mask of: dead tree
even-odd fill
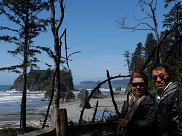
[[[127,25],[126,18],[120,18],[116,20],[119,26],[118,28],[129,30],[135,32],[133,31],[142,30],[153,31],[155,35],[157,43],[158,45],[159,43],[161,38],[160,38],[158,30],[158,26],[157,22],[156,13],[157,8],[158,0],[151,0],[150,2],[143,0],[138,0],[137,6],[140,8],[140,12],[139,13],[143,14],[141,19],[141,15],[140,17],[136,17],[136,15],[133,15],[133,17],[136,23],[136,25],[132,26]],[[162,56],[160,49],[160,46],[159,46],[157,51],[160,51],[156,54],[158,55],[159,62],[163,62],[161,55]],[[153,23],[149,23],[150,20]],[[148,22],[145,20],[149,20]],[[156,48],[155,46],[154,48]],[[148,12],[149,11],[151,12]]]

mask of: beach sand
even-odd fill
[[[89,102],[92,108],[86,109],[84,110],[83,119],[83,120],[87,121],[91,121],[93,117],[94,112],[97,101],[98,100],[98,107],[97,111],[101,111],[102,112],[105,110],[115,113],[115,111],[113,103],[111,97],[107,97],[107,98],[100,99],[95,99],[91,98]],[[80,115],[82,108],[79,107],[80,103],[80,101],[78,98],[77,100],[69,102],[61,102],[60,106],[60,110],[61,108],[65,108],[67,112],[68,122],[71,121],[77,123],[75,122],[79,122]],[[18,127],[19,125],[20,116],[20,112],[11,112],[7,113],[0,113],[0,128],[11,128]],[[44,109],[39,109],[27,111],[27,126],[41,127],[45,117],[46,111],[45,107]],[[126,95],[123,93],[121,93],[113,96],[117,104],[119,111],[121,111],[121,108],[125,99],[126,99]],[[47,127],[51,126],[52,125],[51,120],[51,115],[50,115],[47,122]],[[51,110],[50,113],[52,113]]]

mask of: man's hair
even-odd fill
[[[153,70],[160,70],[162,67],[164,69],[170,78],[171,78],[171,71],[169,67],[165,64],[164,63],[160,63],[155,65],[152,67],[151,74]]]

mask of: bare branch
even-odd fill
[[[121,114],[120,113],[118,109],[117,105],[114,98],[114,95],[111,83],[110,79],[110,75],[108,70],[106,71],[107,73],[107,75],[109,87],[112,100],[115,110],[117,115]]]
[[[63,21],[64,17],[64,11],[65,7],[63,5],[63,1],[65,0],[61,0],[60,3],[60,10],[61,8],[60,12],[61,16],[60,17],[59,23],[57,27],[57,31],[58,31]]]
[[[51,58],[55,58],[55,56],[51,49],[47,47],[33,46],[34,47],[42,50],[46,52]]]
[[[81,51],[77,51],[75,52],[74,52],[69,55],[68,54],[68,58],[73,55],[77,53],[81,53]]]
[[[136,22],[136,25],[132,26],[129,26],[126,22],[126,18],[120,18],[116,20],[117,22],[120,26],[120,28],[124,29],[128,29],[129,31],[133,31],[133,32],[137,30],[145,30],[154,31],[157,41],[159,41],[159,36],[157,28],[157,22],[155,14],[157,4],[158,0],[152,0],[148,3],[144,0],[139,0],[136,6],[139,6],[140,8],[140,12],[144,14],[145,16],[141,18],[142,17],[136,17],[136,16],[133,12],[133,16],[132,16]],[[153,25],[149,24],[147,21],[147,20],[151,20],[153,21]],[[148,7],[149,9],[147,10],[146,8]],[[151,11],[151,15],[150,13]]]
[[[14,32],[18,32],[18,30],[9,28],[10,27],[6,27],[0,26],[0,30],[9,30]]]
[[[116,21],[118,22],[116,23],[120,24],[122,29],[126,29],[133,32],[137,30],[152,30],[153,32],[153,27],[149,25],[149,24],[144,22],[140,22],[139,20],[143,20],[141,19],[136,19],[135,17],[135,20],[138,20],[139,23],[137,25],[130,27],[127,25],[125,19],[124,18]],[[143,25],[145,25],[149,27],[142,28]]]
[[[106,82],[108,82],[108,79],[105,80],[101,82],[93,89],[88,97],[88,98],[87,102],[86,102],[84,107],[82,109],[79,120],[79,124],[81,124],[84,111],[86,107],[86,106],[89,102],[89,101],[92,97],[95,91],[99,88],[100,88],[100,86]],[[124,77],[122,78],[130,77],[130,75],[124,76],[126,75],[121,75],[119,74],[118,76],[110,77],[109,81],[110,80],[115,79],[115,78],[119,78]]]
[[[11,66],[0,68],[0,71],[7,71],[11,72],[20,73],[21,75],[21,71],[17,69],[22,69],[23,65],[13,65],[15,66]]]

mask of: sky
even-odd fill
[[[108,70],[111,76],[124,75],[128,75],[125,59],[123,55],[126,50],[127,50],[133,53],[137,45],[140,41],[143,45],[145,42],[147,33],[152,31],[135,31],[133,32],[119,28],[116,20],[122,17],[126,17],[129,25],[134,25],[136,21],[132,18],[133,12],[133,9],[140,18],[144,16],[138,12],[139,7],[136,6],[136,1],[130,0],[116,0],[112,1],[106,0],[90,0],[92,1],[84,0],[65,0],[65,15],[63,23],[60,30],[60,36],[65,28],[67,28],[67,43],[69,48],[68,53],[70,54],[77,51],[81,51],[81,53],[78,53],[71,56],[72,61],[69,62],[70,68],[72,72],[73,79],[74,85],[78,85],[82,81],[101,81],[107,79],[106,70]],[[7,50],[15,47],[12,45],[8,45],[4,42],[0,42],[0,52],[1,56],[0,63],[0,67],[9,66],[19,63],[21,61],[16,58],[8,54],[7,55]],[[34,43],[35,45],[51,47],[53,50],[53,43],[52,34],[49,27],[47,32],[42,34],[36,39]],[[0,71],[0,85],[12,85],[14,81],[20,74],[11,73],[3,71]],[[43,53],[43,54],[39,56],[42,61],[53,65],[53,60],[49,58],[47,54]],[[162,12],[164,11],[162,3],[159,3],[159,8],[156,15],[161,22]],[[4,18],[1,20],[1,24],[7,24],[10,22]],[[43,64],[39,64],[40,69],[45,69],[49,68]],[[47,12],[44,16],[50,16]]]

